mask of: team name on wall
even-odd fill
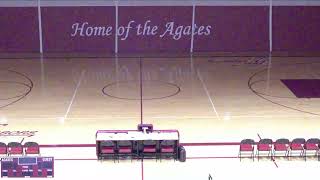
[[[126,40],[130,35],[139,36],[158,36],[161,38],[168,36],[175,40],[179,40],[183,36],[190,36],[192,33],[192,26],[190,25],[186,26],[180,25],[175,24],[175,22],[165,22],[165,28],[159,28],[159,25],[152,25],[151,19],[146,21],[142,24],[138,23],[132,19],[127,25],[123,26],[119,26],[117,29],[117,33],[121,40]],[[71,35],[73,37],[79,36],[84,37],[103,37],[112,36],[114,27],[110,26],[93,26],[88,22],[83,22],[81,23],[77,22],[71,25],[72,30]],[[208,25],[200,25],[194,24],[194,35],[201,36],[210,36],[212,33],[212,26]],[[164,29],[162,31],[159,29]]]

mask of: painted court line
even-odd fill
[[[56,158],[53,160],[58,161],[86,161],[95,160],[99,160],[96,158],[76,158],[78,159],[74,158],[76,159],[68,158]]]
[[[219,115],[216,109],[212,99],[206,85],[205,84],[200,73],[199,69],[198,68],[197,73],[198,77],[207,95],[209,100],[216,115],[219,121],[220,120],[221,120]]]
[[[260,135],[257,133],[258,138],[261,140],[262,139]]]
[[[73,103],[79,88],[81,84],[81,82],[84,76],[85,72],[84,69],[81,73],[81,75],[78,82],[73,95],[69,105],[67,109],[66,113],[63,118],[65,119],[63,119],[64,121],[67,117],[70,111],[71,107]]]
[[[272,160],[274,164],[277,168],[279,168],[273,156],[272,159]]]
[[[199,156],[195,157],[186,157],[186,159],[193,160],[211,159],[239,159],[239,157],[237,156]],[[94,158],[57,158],[54,160],[59,161],[95,161],[100,159]],[[141,158],[141,168],[142,180],[144,179],[144,168],[143,161]],[[272,160],[273,162],[277,168],[279,168],[277,164],[273,158]]]
[[[115,117],[99,116],[99,117],[92,115],[88,114],[84,114],[84,117],[71,117],[67,119],[78,120],[90,120],[94,119],[97,120],[116,119],[126,119],[130,120],[134,118],[139,118],[140,116],[141,115],[133,116],[113,116]],[[38,117],[12,117],[9,119],[14,120],[55,120],[60,117],[58,116],[60,115],[50,115],[40,114],[36,116]],[[212,119],[212,116],[193,116],[187,115],[189,116],[180,115],[182,116],[153,116],[152,119],[162,119],[166,120],[171,119]],[[275,118],[275,116],[263,115],[232,115],[231,118]],[[277,118],[297,118],[297,116],[278,115]],[[7,124],[0,124],[0,126],[5,126],[9,124]]]
[[[228,156],[220,157],[216,156],[218,157],[212,156],[209,156],[205,157],[188,157],[185,159],[236,159],[240,157],[234,156]]]
[[[276,162],[274,157],[272,155],[272,151],[271,154],[271,158],[275,166],[278,168],[278,166]],[[260,135],[259,134],[258,132],[257,135],[261,141],[261,139],[262,139]]]
[[[237,159],[240,157],[234,156],[220,156],[222,157],[218,156],[205,156],[201,157],[186,157],[186,159],[197,159],[195,160],[200,159],[198,160],[203,159]],[[89,161],[98,160],[100,159],[94,158],[57,158],[54,160],[59,161]],[[141,170],[142,180],[144,179],[144,168],[143,159],[141,159]]]
[[[43,144],[38,146],[46,148],[80,148],[92,147],[96,147],[96,144]],[[179,143],[183,146],[233,146],[240,145],[240,143],[238,142],[205,142],[203,143]]]
[[[144,180],[144,168],[143,159],[141,159],[141,176],[142,180]]]

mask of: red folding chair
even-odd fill
[[[248,155],[249,155],[250,159],[251,157],[254,162],[254,147],[255,143],[254,140],[250,139],[245,139],[240,142],[240,147],[238,157],[239,155],[240,160],[240,162],[243,157],[243,155]],[[245,156],[247,157],[249,156]]]
[[[115,152],[116,148],[115,143],[112,141],[104,141],[100,142],[100,153],[99,157],[104,158],[112,158],[114,161],[115,163],[116,154],[116,150]]]
[[[288,157],[289,153],[289,147],[290,141],[288,139],[282,138],[277,140],[276,140],[274,144],[273,155],[273,157],[277,157],[276,153],[278,152],[282,152],[286,153],[284,155],[284,157]]]
[[[153,140],[144,140],[142,146],[143,144],[142,154],[142,158],[149,157],[155,157],[156,159],[158,158],[157,149],[157,142]]]
[[[7,154],[7,145],[5,143],[1,142],[0,143],[0,156],[6,156]]]
[[[316,138],[312,138],[307,140],[304,146],[305,151],[304,153],[305,161],[307,160],[307,156],[316,156],[320,153],[319,152],[320,139]]]
[[[133,152],[133,143],[131,141],[125,140],[123,141],[118,141],[117,143],[118,147],[117,145],[118,157],[118,163],[120,158],[125,158],[129,157],[131,160],[132,162]]]
[[[25,154],[26,155],[33,154],[40,155],[40,148],[38,143],[34,142],[27,142],[24,144]]]
[[[8,143],[7,150],[8,148],[8,155],[23,155],[23,145],[22,147],[21,143],[17,142],[12,142]]]
[[[163,140],[162,142],[161,140],[160,147],[160,161],[161,161],[163,157],[172,158],[175,160],[176,158],[175,159],[177,152],[177,146],[175,142],[176,141],[170,140]]]
[[[291,155],[295,154],[298,154],[299,157],[303,157],[304,155],[304,148],[306,141],[304,138],[295,138],[295,140],[294,138],[290,144],[290,157],[294,157]]]
[[[273,141],[270,139],[262,139],[258,142],[257,147],[257,151],[256,155],[258,159],[258,161],[259,161],[261,154],[262,151],[263,154],[262,155],[267,154],[267,157],[270,157],[272,160],[272,145]]]

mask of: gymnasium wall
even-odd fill
[[[297,51],[307,53],[320,52],[318,31],[320,33],[320,1],[287,1],[275,0],[271,1],[261,0],[231,0],[219,1],[215,0],[181,1],[157,1],[153,0],[127,1],[94,0],[90,1],[80,0],[76,1],[58,0],[13,0],[0,2],[0,52],[4,53],[13,52],[75,53],[79,52],[98,53],[178,53],[187,53],[192,52],[196,53],[233,52],[237,53],[246,52],[252,53],[261,52],[293,52]]]
[[[22,52],[20,51],[29,52],[39,52],[39,35],[38,20],[37,22],[38,17],[38,13],[37,8],[33,7],[0,7],[0,52]]]

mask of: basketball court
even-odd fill
[[[317,156],[303,157],[262,157],[258,160],[256,149],[260,140],[266,138],[274,140],[269,146],[275,148],[275,141],[283,137],[292,141],[297,138],[319,138],[320,73],[319,48],[319,1],[286,1],[282,0],[226,1],[119,1],[97,0],[93,1],[37,0],[0,1],[0,143],[7,145],[11,142],[37,142],[40,148],[39,161],[54,163],[54,179],[178,180],[217,180],[252,179],[266,180],[271,178],[300,179],[313,176],[318,177],[320,144],[316,144]],[[186,161],[182,162],[172,159],[141,159],[101,160],[98,156],[98,141],[95,134],[100,130],[136,130],[138,124],[152,124],[155,130],[179,130],[178,143],[186,149]],[[254,158],[239,158],[240,145],[243,139],[254,140]],[[32,170],[32,177],[46,177],[48,172],[39,166]],[[0,148],[1,163],[10,161],[11,153],[2,153]],[[25,162],[23,169],[31,172],[31,162]],[[21,151],[23,155],[21,161],[36,160],[25,154]],[[16,168],[9,167],[13,176],[18,176]]]
[[[119,179],[208,179],[209,174],[215,179],[230,179],[249,176],[260,176],[267,171],[281,177],[302,177],[307,173],[313,173],[320,163],[314,160],[309,161],[277,159],[274,162],[266,159],[258,162],[247,160],[240,162],[237,157],[238,145],[229,145],[245,138],[253,139],[285,137],[291,139],[298,137],[317,137],[318,121],[317,106],[320,101],[316,98],[298,98],[282,83],[280,79],[318,79],[319,67],[318,58],[276,57],[191,57],[187,58],[116,58],[52,59],[48,58],[36,59],[1,59],[1,100],[1,121],[9,125],[1,127],[1,131],[28,131],[32,134],[6,135],[2,134],[1,138],[3,142],[18,141],[35,141],[42,145],[41,156],[55,156],[55,178],[61,179],[81,177],[104,179],[106,175]],[[177,129],[180,133],[180,143],[185,144],[188,160],[184,163],[165,160],[161,162],[153,160],[135,161],[121,161],[117,163],[110,161],[98,162],[95,152],[95,132],[100,129],[133,129],[141,122],[140,111],[140,94],[139,78],[140,70],[142,70],[143,94],[143,123],[151,123],[158,129]],[[299,171],[292,172],[293,168]]]

